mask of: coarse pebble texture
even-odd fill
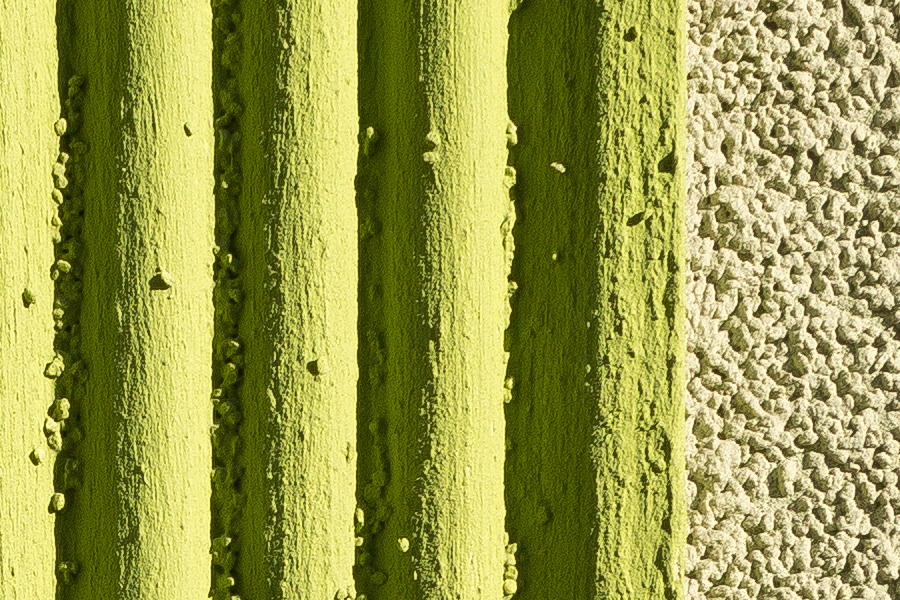
[[[688,597],[698,600],[718,598],[837,599],[888,600],[900,596],[900,486],[900,320],[900,227],[900,171],[900,57],[897,28],[900,4],[881,0],[690,0],[688,23],[689,146],[688,259],[688,445],[690,521],[686,564]]]
[[[684,261],[684,5],[680,1],[595,3],[525,0],[510,20],[509,105],[518,143],[510,155],[517,172],[515,246],[512,276],[517,285],[509,334],[511,397],[507,409],[509,447],[506,466],[508,525],[511,539],[517,543],[518,599],[605,598],[653,599],[682,597],[682,561],[685,526],[683,445]]]
[[[504,448],[504,333],[508,318],[509,174],[507,167],[506,55],[508,10],[504,3],[455,0],[368,0],[360,5],[360,82],[361,147],[359,182],[361,302],[360,471],[361,510],[357,584],[370,600],[417,598],[425,600],[496,600],[512,587],[504,581]]]
[[[54,516],[47,510],[53,491],[54,452],[49,447],[42,429],[54,396],[53,381],[41,375],[53,355],[54,322],[51,316],[54,293],[50,272],[53,261],[53,219],[57,209],[51,198],[53,183],[52,171],[59,149],[59,139],[53,127],[59,116],[56,71],[57,62],[54,29],[55,2],[44,0],[0,0],[0,229],[0,358],[0,524],[0,599],[16,600],[54,597]]]
[[[238,29],[243,50],[237,70],[239,92],[244,105],[239,127],[241,138],[239,213],[235,250],[245,302],[237,325],[244,354],[239,389],[243,507],[237,534],[236,591],[243,600],[352,600],[356,597],[353,578],[356,459],[356,427],[357,231],[354,183],[358,150],[356,0],[240,0],[242,19]]]
[[[76,180],[83,199],[84,274],[79,371],[85,376],[83,395],[74,403],[84,435],[72,470],[81,474],[61,514],[69,524],[66,539],[71,551],[59,562],[60,598],[78,600],[158,600],[207,598],[209,588],[211,378],[213,221],[213,158],[210,5],[202,0],[148,0],[119,2],[84,0],[72,5],[72,70],[79,75],[69,80],[70,93],[79,98],[79,142],[85,145]],[[57,260],[59,272],[72,270]]]

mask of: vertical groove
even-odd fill
[[[598,516],[593,480],[594,470],[590,460],[591,430],[597,403],[585,385],[585,371],[589,360],[588,329],[596,261],[589,227],[598,220],[593,198],[597,177],[590,161],[597,151],[593,137],[597,110],[590,104],[593,90],[591,55],[596,43],[593,25],[596,21],[593,3],[526,0],[510,17],[510,47],[508,56],[510,116],[516,125],[517,145],[511,149],[511,161],[517,169],[514,278],[517,284],[509,332],[510,356],[509,373],[515,383],[506,409],[508,450],[506,469],[507,523],[512,538],[518,542],[519,600],[534,600],[552,597],[593,598],[596,544],[591,535]]]
[[[59,452],[55,466],[55,494],[51,508],[54,512],[66,511],[56,522],[57,577],[63,587],[71,583],[77,573],[78,565],[73,559],[74,553],[71,536],[73,522],[67,517],[72,511],[72,501],[80,484],[80,444],[83,434],[80,424],[80,408],[84,397],[86,372],[81,354],[81,330],[80,319],[83,290],[84,267],[83,262],[84,246],[82,236],[84,208],[82,168],[86,147],[80,136],[83,100],[83,78],[74,74],[69,79],[65,94],[64,117],[57,122],[57,132],[61,134],[61,151],[55,166],[53,200],[59,204],[58,215],[53,224],[60,226],[56,239],[56,259],[50,274],[56,283],[53,315],[56,332],[54,357],[46,366],[44,375],[56,379],[56,397],[48,415],[56,424],[47,421],[45,428],[48,445]],[[67,65],[61,65],[61,71],[67,71]]]
[[[354,522],[357,542],[354,576],[360,590],[370,587],[372,575],[376,573],[374,540],[383,529],[389,514],[384,498],[391,475],[388,464],[384,425],[386,375],[385,330],[384,266],[388,257],[378,203],[379,172],[384,168],[384,154],[381,150],[382,104],[375,99],[375,94],[384,91],[376,86],[375,68],[372,57],[383,50],[385,20],[375,18],[379,5],[371,2],[359,2],[357,61],[359,73],[358,109],[361,123],[360,142],[356,182],[358,217],[358,252],[359,262],[357,295],[359,315],[357,332],[359,375],[357,401],[357,508]]]
[[[240,539],[239,525],[242,505],[239,425],[241,418],[241,408],[238,390],[243,364],[243,347],[237,330],[243,301],[243,292],[236,254],[236,234],[239,218],[238,201],[241,185],[240,150],[241,144],[240,117],[244,109],[238,90],[237,73],[242,51],[240,28],[242,17],[238,0],[213,0],[213,78],[215,121],[215,199],[216,207],[215,230],[216,254],[214,292],[213,385],[214,421],[212,437],[211,555],[212,559],[212,576],[211,595],[214,600],[231,600],[237,586],[234,570]]]
[[[246,300],[238,328],[245,348],[245,363],[240,387],[244,505],[236,570],[237,589],[245,600],[321,598],[342,600],[355,597],[352,573],[354,545],[353,521],[356,450],[356,215],[353,186],[357,153],[356,3],[351,0],[243,0],[242,42],[249,51],[243,54],[238,79],[246,110],[241,119],[243,180],[239,201],[241,219],[236,236]]]
[[[53,351],[53,329],[51,316],[54,288],[48,272],[53,261],[52,220],[54,213],[51,171],[60,143],[53,130],[59,109],[56,80],[56,54],[54,30],[55,3],[51,1],[13,0],[0,2],[0,189],[4,190],[0,213],[0,294],[4,318],[0,322],[0,466],[0,597],[11,600],[53,597],[54,591],[54,520],[48,509],[53,491],[53,453],[41,432],[53,397],[52,381],[40,376]]]
[[[48,444],[60,448],[54,467],[54,494],[50,509],[60,513],[55,522],[56,546],[56,598],[62,598],[77,574],[78,564],[74,559],[72,507],[76,492],[80,485],[80,441],[83,436],[80,420],[80,408],[84,395],[86,373],[81,355],[80,313],[83,297],[84,259],[83,228],[84,203],[81,173],[86,146],[80,136],[83,101],[83,78],[72,74],[71,53],[71,0],[56,0],[56,32],[58,63],[57,76],[63,116],[54,126],[60,138],[60,152],[54,170],[54,189],[52,197],[58,208],[53,224],[59,228],[54,236],[56,260],[51,271],[51,277],[55,282],[53,313],[55,335],[53,360],[45,367],[45,375],[54,377],[56,396],[49,412],[52,419],[58,423],[45,430]]]
[[[99,600],[147,600],[205,597],[208,591],[209,558],[210,352],[212,341],[211,263],[213,238],[212,131],[210,6],[201,0],[172,3],[161,0],[114,2],[95,0],[74,5],[74,70],[84,77],[81,138],[87,146],[80,182],[84,198],[84,298],[82,308],[82,355],[88,375],[79,411],[84,437],[80,447],[83,480],[72,502],[73,563],[77,566],[67,598]]]
[[[365,146],[370,137],[365,131],[360,185],[362,233],[374,239],[365,243],[377,253],[363,287],[366,342],[373,340],[362,361],[374,376],[361,388],[365,405],[359,413],[369,420],[374,456],[362,464],[363,502],[375,518],[366,520],[358,580],[370,598],[498,598],[504,585],[503,413],[507,287],[503,224],[507,216],[505,70],[507,8],[502,2],[372,1],[363,3],[361,117],[379,136],[375,147]]]
[[[681,555],[684,534],[682,365],[683,361],[683,30],[684,10],[680,0],[652,5],[634,2],[570,4],[529,0],[514,12],[510,25],[510,111],[521,139],[512,156],[519,174],[514,277],[519,286],[512,316],[510,372],[516,387],[507,411],[510,447],[507,468],[510,533],[519,542],[520,598],[572,597],[619,598],[682,598]]]

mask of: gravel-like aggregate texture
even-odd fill
[[[688,599],[887,599],[900,597],[900,525],[894,516],[900,509],[900,399],[900,331],[898,327],[900,280],[900,173],[896,167],[900,150],[900,1],[850,0],[690,0],[688,18],[688,215],[687,495],[690,517],[686,563]]]

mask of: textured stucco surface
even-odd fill
[[[687,493],[690,509],[687,568],[688,598],[883,599],[899,597],[900,529],[894,515],[900,508],[900,404],[897,397],[900,367],[896,299],[900,283],[897,156],[900,151],[900,56],[897,45],[900,3],[851,0],[743,1],[691,0],[688,18],[688,224]]]

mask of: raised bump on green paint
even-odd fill
[[[60,114],[56,80],[57,56],[54,35],[55,2],[44,0],[16,0],[5,3],[0,16],[0,189],[4,190],[0,210],[0,295],[4,317],[0,324],[0,457],[0,598],[15,600],[53,597],[56,583],[53,570],[55,555],[53,516],[47,512],[48,500],[53,492],[52,465],[41,428],[46,412],[53,399],[53,381],[40,375],[53,353],[53,323],[51,315],[54,287],[48,271],[54,260],[51,221],[55,211],[51,170],[59,150],[59,140],[53,128]]]
[[[244,600],[343,598],[353,586],[356,443],[356,322],[357,230],[354,184],[358,146],[356,35],[356,1],[347,0],[241,0],[243,53],[238,71],[239,89],[246,108],[240,119],[242,188],[239,199],[240,219],[236,241],[245,306],[238,325],[244,349],[244,367],[240,391],[244,506],[239,531],[240,551],[235,568],[236,590]]]
[[[510,24],[510,115],[518,127],[519,143],[511,152],[518,176],[516,191],[521,217],[515,229],[517,251],[512,275],[518,284],[510,331],[510,376],[515,378],[515,399],[507,407],[510,448],[506,471],[509,534],[522,545],[516,564],[521,577],[518,600],[552,597],[635,598],[682,598],[681,560],[685,523],[683,491],[683,261],[684,7],[681,0],[652,5],[631,1],[609,4],[574,3],[528,0],[513,13]]]
[[[88,370],[84,396],[78,404],[85,435],[79,450],[81,481],[63,515],[71,523],[68,534],[75,551],[58,566],[68,584],[62,597],[77,600],[154,600],[207,597],[209,576],[210,352],[212,341],[213,164],[210,5],[202,0],[121,2],[86,0],[73,5],[73,70],[83,76],[84,92],[80,137],[87,150],[80,182],[84,190],[84,297],[81,314],[82,355]],[[165,271],[168,286],[153,283]],[[185,135],[184,124],[189,122],[192,135]]]
[[[360,416],[371,421],[372,429],[361,437],[368,450],[361,464],[362,497],[367,513],[357,578],[368,598],[500,599],[504,586],[503,423],[505,364],[503,341],[506,324],[508,283],[502,226],[509,207],[506,136],[507,124],[505,66],[508,8],[503,2],[373,1],[361,5],[361,130],[371,126],[379,135],[377,146],[364,146],[360,162],[361,235],[366,230],[361,288],[362,334],[369,343],[361,358],[371,377],[362,386]],[[408,539],[409,552],[399,552],[397,539]]]

